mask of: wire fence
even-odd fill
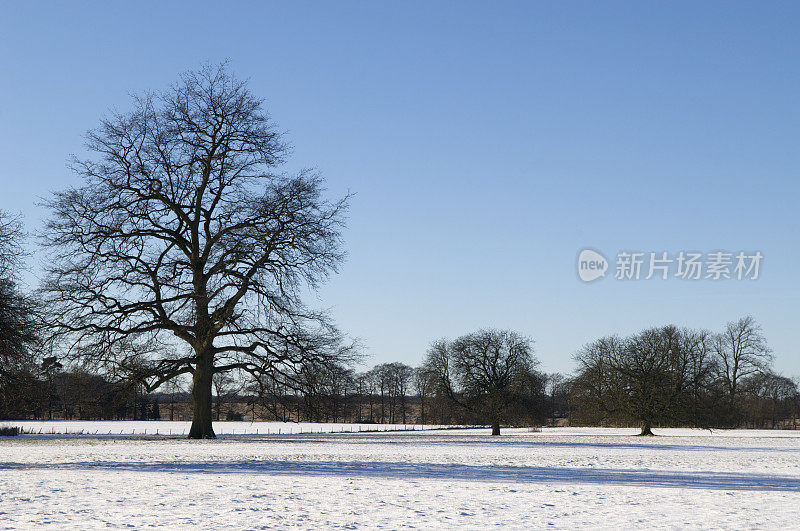
[[[93,421],[89,422],[75,421],[4,421],[3,426],[16,429],[19,434],[48,435],[144,436],[187,436],[190,427],[190,423],[163,421]],[[214,431],[217,436],[244,436],[336,434],[425,431],[475,427],[425,424],[375,424],[279,423],[260,422],[252,423],[222,421],[214,423]]]

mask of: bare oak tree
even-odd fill
[[[669,325],[663,327],[648,329],[627,339],[622,348],[612,352],[610,358],[611,364],[624,384],[623,399],[621,403],[631,417],[640,422],[642,435],[653,435],[652,426],[654,422],[666,419],[675,414],[677,404],[687,384],[686,371],[690,358],[687,348],[686,339],[688,335],[674,326]]]
[[[276,171],[288,150],[260,101],[222,64],[187,73],[168,91],[134,98],[133,111],[114,114],[86,135],[90,158],[73,160],[73,168],[83,179],[83,185],[56,193],[48,203],[53,212],[44,238],[52,253],[44,287],[53,316],[54,336],[70,356],[124,372],[143,383],[148,391],[182,374],[192,375],[193,417],[189,438],[212,438],[212,379],[215,374],[236,369],[260,378],[287,365],[340,359],[344,354],[338,333],[323,314],[308,309],[301,300],[302,291],[316,287],[343,259],[340,234],[347,198],[331,203],[322,198],[322,178],[310,171],[288,176]]]
[[[507,410],[525,382],[525,378],[533,371],[536,363],[532,353],[531,341],[512,331],[500,330],[482,330],[459,337],[456,341],[439,340],[433,343],[428,352],[425,368],[436,375],[438,385],[455,402],[470,410],[482,414],[490,421],[493,435],[500,435],[500,424]]]
[[[612,336],[602,338],[583,347],[574,357],[579,365],[578,374],[572,384],[572,393],[582,409],[589,411],[595,422],[602,419],[636,421],[641,427],[640,435],[652,435],[652,427],[655,422],[679,424],[698,422],[696,403],[707,381],[711,367],[708,360],[709,332],[667,326],[647,329],[626,339]]]

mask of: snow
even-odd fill
[[[214,423],[220,438],[212,441],[189,441],[178,435],[163,436],[165,422],[152,422],[134,435],[108,435],[108,423],[59,424],[83,435],[25,435],[0,439],[0,528],[80,528],[165,526],[169,528],[396,528],[408,526],[427,528],[541,527],[570,528],[709,528],[795,528],[800,516],[800,433],[791,431],[699,430],[661,429],[656,437],[635,437],[636,430],[590,428],[546,428],[534,434],[526,429],[505,429],[501,437],[491,437],[486,429],[341,433],[343,425],[316,425],[315,433],[263,435],[267,423],[257,423],[259,432],[233,433],[233,423]],[[85,435],[93,426],[99,435]],[[28,422],[6,424],[32,426]]]

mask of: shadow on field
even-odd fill
[[[573,441],[556,441],[542,440],[521,442],[512,440],[502,441],[478,441],[477,444],[484,444],[496,446],[508,445],[517,447],[534,448],[550,447],[555,448],[577,448],[598,449],[663,451],[678,452],[686,451],[691,452],[704,452],[708,451],[721,452],[734,452],[751,451],[777,453],[800,453],[800,446],[786,447],[762,446],[726,446],[706,444],[673,444],[664,442],[664,439],[652,438],[641,438],[630,436],[637,441],[629,443],[598,441],[589,442]]]
[[[670,443],[670,436],[640,437],[634,435],[624,436],[613,436],[614,440],[570,441],[551,440],[549,436],[537,436],[522,440],[517,436],[494,437],[452,434],[429,436],[394,432],[396,433],[375,433],[343,434],[337,433],[321,434],[295,434],[262,436],[248,435],[221,436],[219,440],[228,440],[257,441],[275,443],[309,443],[328,444],[332,442],[342,442],[359,445],[373,445],[377,444],[427,446],[431,447],[461,445],[472,447],[512,447],[520,449],[538,449],[547,448],[582,449],[645,450],[679,452],[685,451],[692,452],[740,452],[745,451],[779,453],[800,453],[800,445],[782,447],[778,446],[725,445],[701,443],[690,444]],[[620,438],[625,442],[618,442]]]
[[[452,464],[388,462],[310,461],[241,460],[237,461],[181,462],[80,462],[52,464],[1,463],[0,470],[36,470],[115,471],[191,474],[239,474],[273,476],[285,475],[354,478],[419,480],[423,479],[478,482],[563,483],[736,491],[777,491],[800,492],[800,478],[751,474],[704,472],[675,472],[633,469],[564,468],[496,465],[492,466],[475,466]]]

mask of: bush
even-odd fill
[[[0,426],[0,436],[15,436],[19,435],[20,431],[19,427]]]

